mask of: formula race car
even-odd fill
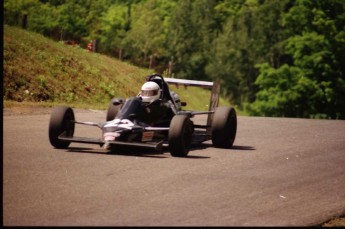
[[[64,106],[55,107],[52,112],[49,125],[49,139],[52,146],[59,149],[67,149],[72,142],[81,143],[96,144],[105,149],[113,151],[122,146],[148,147],[157,150],[161,150],[163,146],[167,146],[172,156],[181,157],[186,157],[192,145],[196,145],[208,140],[212,140],[213,147],[224,148],[231,148],[236,137],[237,125],[237,116],[234,108],[222,106],[218,108],[219,94],[220,88],[219,83],[200,81],[169,78],[164,78],[158,74],[148,76],[138,95],[127,99],[119,98],[114,98],[110,102],[106,117],[106,121],[101,123],[76,121],[72,108]],[[187,104],[180,101],[180,97],[177,94],[170,90],[168,84],[212,88],[209,111],[192,111],[184,110],[181,108]],[[102,131],[102,137],[98,139],[74,136],[75,124],[80,124],[99,127]],[[206,125],[195,125],[191,119],[196,115],[201,115],[206,113],[208,116]]]

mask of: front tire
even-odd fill
[[[184,115],[175,115],[172,119],[170,123],[169,133],[168,135],[169,149],[172,156],[177,157],[184,157],[188,155],[190,148],[192,139],[193,127],[191,120],[186,116]]]
[[[237,130],[237,118],[235,109],[231,107],[217,107],[215,111],[212,123],[212,142],[215,147],[220,148],[231,148],[235,139]]]
[[[58,106],[53,109],[50,120],[49,127],[49,138],[51,145],[52,145],[56,148],[61,149],[67,149],[70,144],[70,142],[63,141],[57,138],[64,132],[65,132],[65,136],[73,136],[75,127],[74,121],[75,119],[73,110],[69,107],[62,106]]]

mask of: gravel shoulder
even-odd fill
[[[46,114],[50,114],[52,110],[52,108],[48,107],[41,107],[31,106],[33,107],[27,106],[19,106],[17,107],[3,108],[3,116],[7,116],[22,115],[33,115]]]
[[[3,116],[9,116],[28,115],[34,115],[51,114],[51,113],[53,109],[52,107],[34,106],[17,106],[13,107],[7,107],[3,108]],[[87,109],[72,108],[76,111],[76,112],[81,113],[89,112],[93,110]]]

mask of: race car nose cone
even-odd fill
[[[105,141],[114,141],[118,136],[119,138],[120,134],[115,132],[107,132],[106,134],[105,132],[103,136]]]

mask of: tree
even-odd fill
[[[281,16],[288,4],[288,0],[282,1],[263,1],[239,0],[237,1],[225,2],[217,5],[217,15],[221,15],[220,20],[223,24],[222,31],[213,43],[214,48],[211,52],[212,57],[207,66],[207,74],[212,76],[215,79],[221,80],[227,94],[230,98],[232,102],[240,106],[246,102],[253,102],[257,88],[254,83],[258,75],[258,69],[254,66],[259,63],[269,62],[279,66],[279,61],[281,49],[281,43],[283,35],[283,29],[281,25]]]
[[[283,25],[289,36],[284,42],[284,54],[290,56],[292,63],[276,68],[267,64],[260,65],[260,74],[256,82],[260,89],[256,96],[255,102],[247,108],[253,114],[260,115],[281,116],[302,117],[341,118],[345,118],[345,82],[343,78],[344,72],[344,67],[342,62],[344,59],[344,33],[343,29],[345,24],[344,16],[345,2],[335,0],[326,2],[321,0],[317,1],[300,0],[296,2],[294,6],[283,16]],[[287,87],[280,87],[281,83],[286,81],[287,77],[291,80]],[[279,98],[285,97],[283,103]],[[271,106],[275,109],[266,109]]]
[[[216,5],[217,1],[211,0],[198,0],[194,1],[189,0],[185,1],[181,1],[176,6],[169,29],[168,41],[169,43],[169,51],[175,60],[174,69],[175,74],[182,78],[192,78],[201,80],[206,79],[210,79],[205,72],[205,68],[210,57],[209,54],[212,42],[219,28],[216,22],[216,18],[214,14],[214,9]]]
[[[62,5],[58,6],[59,15],[58,20],[60,27],[63,31],[65,40],[75,40],[79,42],[83,39],[82,38],[88,35],[88,32],[86,20],[88,14],[89,2],[82,0],[76,0],[74,1],[68,1]]]
[[[128,6],[124,4],[115,4],[110,6],[106,12],[101,15],[100,20],[100,25],[99,23],[100,28],[95,36],[99,38],[100,45],[101,47],[99,51],[109,54],[114,54],[114,51],[123,47],[122,41],[125,36],[126,31],[125,30],[128,20]]]
[[[131,20],[131,29],[126,34],[124,41],[126,47],[126,51],[138,65],[147,67],[147,61],[149,56],[154,56],[165,60],[170,57],[167,47],[167,36],[168,30],[167,26],[170,22],[170,14],[175,5],[175,1],[153,0],[149,0],[137,4],[132,7]]]
[[[221,81],[224,94],[239,108],[247,108],[250,114],[279,116],[344,118],[345,109],[345,84],[344,80],[345,38],[345,2],[341,0],[236,0],[229,1],[217,0],[68,0],[4,0],[4,23],[19,26],[23,15],[28,15],[27,29],[32,30],[57,39],[71,39],[85,44],[91,40],[97,39],[97,51],[114,56],[120,50],[125,50],[125,59],[142,67],[148,67],[148,57],[155,57],[161,70],[173,58],[173,72],[176,77],[204,80],[217,80]]]

